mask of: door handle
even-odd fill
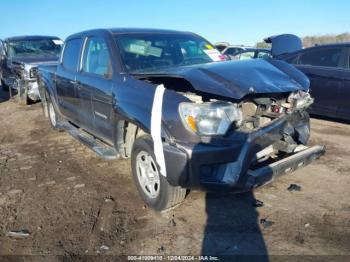
[[[77,84],[77,81],[73,80],[70,80],[69,82],[74,85]]]

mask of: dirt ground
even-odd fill
[[[77,255],[193,255],[208,254],[215,255],[260,254],[272,257],[278,255],[350,255],[350,124],[313,119],[311,144],[324,144],[327,148],[327,154],[312,164],[292,174],[280,178],[273,183],[250,193],[236,195],[191,192],[182,205],[166,213],[156,213],[146,207],[140,199],[133,184],[129,160],[103,161],[66,133],[52,130],[47,120],[43,118],[40,103],[28,106],[21,106],[6,98],[6,94],[1,90],[0,109],[0,255],[45,255],[63,255],[67,258],[73,258]],[[29,231],[30,235],[19,239],[9,236],[7,232],[24,229]],[[287,190],[290,184],[301,185],[301,190],[291,192]],[[263,201],[263,207],[253,207],[254,198]]]

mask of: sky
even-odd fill
[[[222,0],[218,1],[208,0],[90,0],[20,0],[14,1],[0,0],[0,38],[19,35],[30,35],[34,34],[59,36],[63,39],[74,33],[94,28],[129,27],[138,27],[171,29],[195,32],[213,43],[220,41],[225,41],[235,44],[253,45],[267,36],[284,33],[292,33],[302,37],[308,35],[337,34],[350,31],[350,1],[346,0],[264,0]]]

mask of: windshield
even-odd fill
[[[63,44],[62,40],[56,39],[40,39],[36,40],[21,40],[11,41],[7,43],[7,50],[9,58],[23,57],[27,56],[44,57],[50,56],[51,57],[58,57],[60,53]]]
[[[115,36],[116,41],[119,48],[122,61],[126,69],[130,73],[152,73],[168,68],[187,65],[201,64],[224,60],[224,57],[208,42],[204,39],[195,35],[189,34],[124,34]]]

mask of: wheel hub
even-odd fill
[[[140,185],[143,191],[147,196],[151,198],[155,198],[159,195],[160,187],[160,181],[159,172],[155,162],[150,154],[144,151],[140,151],[142,152],[139,152],[136,158],[137,177]]]
[[[54,127],[56,127],[57,122],[56,121],[56,115],[55,111],[51,102],[49,104],[49,117],[51,122]]]

